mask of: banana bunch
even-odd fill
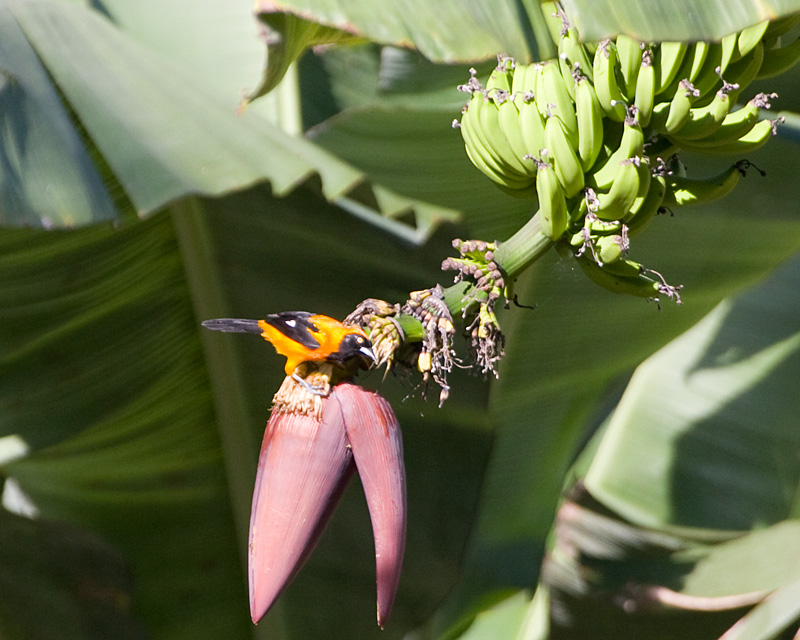
[[[765,21],[723,38],[720,42],[639,42],[625,35],[595,44],[584,44],[555,1],[542,3],[551,34],[558,46],[558,58],[523,66],[503,55],[483,88],[472,69],[470,81],[458,88],[471,96],[458,122],[469,159],[500,188],[517,197],[537,199],[542,233],[553,241],[564,239],[589,275],[601,274],[597,279],[616,289],[655,291],[678,299],[677,290],[627,258],[628,239],[643,230],[664,207],[705,202],[728,194],[750,165],[739,161],[718,176],[703,179],[689,178],[676,155],[683,150],[705,154],[739,156],[758,149],[774,135],[777,122],[759,118],[777,95],[760,93],[738,108],[740,95],[753,80],[780,74],[800,59],[800,40],[789,41],[787,33],[800,23],[800,14],[772,23]]]

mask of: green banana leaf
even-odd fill
[[[26,38],[33,50],[18,64],[31,74],[28,102],[13,104],[26,118],[14,126],[14,134],[32,146],[7,158],[13,187],[3,191],[5,224],[47,226],[68,225],[114,217],[113,198],[123,213],[130,207],[143,216],[186,194],[217,195],[268,180],[275,195],[284,195],[303,183],[316,183],[328,200],[350,202],[376,217],[414,216],[420,208],[418,239],[425,239],[440,220],[455,217],[454,210],[433,210],[424,203],[414,203],[366,180],[365,175],[303,140],[287,135],[255,110],[235,114],[241,88],[219,78],[228,69],[234,69],[233,77],[242,80],[236,43],[248,36],[255,41],[256,29],[252,17],[241,11],[223,10],[222,2],[212,3],[197,17],[199,26],[183,33],[183,37],[166,43],[157,18],[177,25],[190,4],[147,13],[150,4],[139,7],[139,16],[149,16],[152,38],[145,41],[140,20],[132,19],[130,9],[121,9],[123,26],[133,30],[131,36],[95,10],[58,0],[41,0],[34,2],[1,2],[0,9],[6,29],[20,39]],[[83,190],[73,187],[59,190],[61,201],[51,202],[39,196],[22,199],[22,194],[52,190],[41,186],[53,172],[56,184],[82,182],[73,175],[80,170],[89,172]],[[53,100],[54,89],[37,63],[39,56],[82,125],[81,130],[69,129],[63,107]],[[202,56],[200,46],[212,37],[224,40],[210,77],[205,77],[208,55]],[[97,156],[115,190],[107,192],[86,166],[86,154]],[[82,133],[87,151],[75,151],[77,165],[64,160]],[[43,156],[45,176],[26,167]],[[8,93],[13,101],[21,84],[12,82]],[[226,31],[215,28],[221,19],[232,26]],[[58,124],[58,135],[47,135],[48,128]],[[5,145],[7,154],[14,142]],[[192,47],[182,46],[191,39]]]
[[[478,0],[443,0],[434,4],[419,0],[377,7],[368,0],[333,1],[287,0],[256,0],[255,8],[273,34],[269,38],[271,56],[280,61],[275,69],[267,71],[262,85],[264,90],[272,87],[287,58],[298,57],[318,28],[311,23],[328,26],[329,42],[341,41],[343,34],[364,38],[386,45],[414,48],[429,60],[440,63],[476,62],[492,58],[500,51],[526,63],[547,59],[555,55],[554,46],[548,35],[546,15],[554,12],[553,3],[530,0],[499,0],[489,3]],[[620,1],[564,0],[563,6],[570,21],[587,41],[596,41],[622,33],[647,41],[682,40],[714,40],[767,19],[774,20],[800,11],[800,0],[738,2],[734,6],[723,0],[706,0],[680,4],[643,0]]]
[[[4,638],[63,638],[67,640],[102,640],[112,637],[128,640],[142,640],[147,637],[144,628],[129,612],[132,595],[131,576],[123,556],[97,535],[61,523],[30,519],[0,510],[0,596],[0,628]]]
[[[652,638],[717,638],[754,604],[761,603],[747,618],[748,637],[795,628],[800,620],[795,603],[779,596],[781,590],[793,591],[800,576],[800,553],[798,433],[795,403],[791,401],[800,365],[800,336],[795,299],[787,300],[782,294],[797,288],[800,276],[800,258],[795,257],[759,286],[723,302],[699,323],[637,367],[617,407],[602,427],[579,488],[582,498],[566,500],[558,512],[553,547],[542,573],[554,605],[553,632],[556,637],[581,638],[590,630],[594,638],[635,637],[646,632]],[[590,628],[585,613],[589,606],[593,612]]]
[[[0,221],[3,225],[72,226],[116,218],[117,213],[100,176],[83,146],[42,66],[16,21],[3,2],[0,6],[0,59],[2,63],[0,74],[0,111],[4,124],[0,133],[0,191],[2,199]]]
[[[258,0],[253,4],[255,12],[267,16],[281,12],[290,14],[381,43],[416,48],[428,59],[438,62],[465,62],[481,60],[503,51],[523,60],[547,40],[543,13],[536,2],[515,2],[503,1],[491,3],[454,1],[431,3],[414,1],[396,5],[377,5],[366,2],[310,2],[292,0],[281,2]],[[287,50],[292,46],[288,42],[280,44]]]
[[[587,40],[596,40],[623,33],[645,40],[659,41],[666,40],[718,40],[726,35],[768,19],[772,20],[800,11],[800,4],[793,0],[782,0],[767,2],[744,2],[733,4],[719,0],[674,4],[659,3],[652,0],[638,0],[623,4],[609,0],[594,2],[587,0],[563,0],[564,8],[574,24]]]
[[[767,274],[800,250],[793,144],[777,139],[751,159],[768,172],[766,178],[748,177],[732,197],[712,206],[682,208],[660,219],[634,244],[633,256],[684,286],[682,306],[655,305],[610,294],[587,281],[572,262],[550,255],[516,283],[520,302],[536,309],[512,308],[502,314],[507,353],[498,380],[484,381],[456,372],[445,408],[420,398],[419,382],[372,373],[362,380],[392,400],[404,429],[409,489],[409,545],[396,610],[383,633],[374,626],[374,561],[369,521],[358,483],[353,483],[309,563],[258,628],[248,621],[245,564],[247,518],[258,444],[282,366],[270,347],[252,337],[201,334],[200,320],[224,316],[256,317],[274,311],[301,307],[341,317],[367,296],[402,302],[412,290],[451,280],[438,269],[453,236],[506,239],[532,212],[531,203],[506,197],[468,164],[452,121],[464,99],[452,86],[468,77],[466,66],[449,65],[416,79],[417,55],[367,46],[304,58],[299,73],[306,122],[316,124],[310,142],[284,135],[268,122],[280,109],[268,95],[232,118],[243,88],[257,86],[263,54],[247,9],[226,3],[103,3],[102,12],[64,1],[0,3],[4,30],[19,29],[62,92],[42,90],[45,117],[30,117],[31,141],[43,140],[43,155],[68,152],[75,162],[53,161],[47,176],[16,190],[30,218],[15,213],[4,225],[63,226],[116,217],[117,222],[55,231],[0,229],[0,477],[5,480],[4,504],[13,507],[16,492],[40,519],[68,527],[99,566],[121,580],[97,584],[93,573],[60,582],[30,557],[31,526],[3,542],[3,564],[29,576],[34,595],[48,588],[46,603],[32,595],[0,609],[2,637],[54,638],[41,618],[49,603],[58,603],[57,637],[245,638],[496,637],[544,632],[551,593],[536,585],[564,488],[599,459],[607,432],[597,428],[613,410],[634,368],[738,291],[780,304],[797,288],[775,282]],[[785,465],[753,471],[774,528],[798,513],[786,507],[793,467]],[[740,399],[743,416],[767,402],[755,392],[797,378],[795,371],[747,359],[731,363],[731,376],[765,381]],[[106,213],[62,219],[28,201],[44,179],[78,190],[66,211],[90,213],[86,201],[104,203]],[[725,559],[740,553],[721,545],[693,562],[693,596],[731,578]],[[768,340],[795,335],[797,315],[756,313],[746,318],[746,329]],[[649,527],[664,513],[664,505],[607,492],[605,509],[629,503]],[[728,531],[730,521],[714,522],[700,493],[681,508],[704,518],[704,531]],[[770,619],[797,619],[778,593],[761,605]],[[764,455],[775,449],[778,424],[751,445]],[[610,468],[635,475],[640,461],[619,454]],[[683,461],[688,475],[701,472],[706,459],[696,455]],[[775,398],[774,417],[791,412],[793,397]],[[770,549],[770,540],[739,530],[755,549]],[[63,555],[57,535],[36,556]],[[794,112],[799,100],[787,91],[779,107]],[[714,469],[716,483],[737,475],[736,469]],[[693,164],[709,176],[720,168],[696,159]],[[766,634],[756,608],[747,624]],[[670,450],[662,446],[650,459],[669,460]],[[796,72],[782,81],[796,91]],[[634,445],[617,435],[620,451]],[[748,509],[730,497],[737,515]],[[577,608],[584,622],[594,611]],[[35,178],[18,169],[17,181]]]

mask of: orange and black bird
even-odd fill
[[[295,371],[300,364],[305,362],[330,363],[343,369],[355,362],[367,366],[376,360],[370,340],[360,327],[346,325],[333,318],[324,315],[301,311],[289,311],[268,315],[261,320],[223,318],[203,321],[202,326],[208,329],[229,332],[256,333],[271,343],[279,354],[287,358],[285,369],[286,374],[301,382]]]

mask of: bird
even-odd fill
[[[350,377],[359,368],[366,368],[377,360],[369,339],[361,328],[351,325],[346,325],[329,316],[303,311],[287,311],[268,315],[260,320],[226,318],[207,320],[200,323],[207,329],[228,332],[256,333],[272,344],[278,353],[286,357],[285,372],[314,393],[320,393],[317,389],[305,382],[304,377],[296,371],[300,365],[307,362],[331,364],[341,370],[338,378]]]

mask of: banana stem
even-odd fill
[[[547,252],[554,242],[542,233],[538,212],[518,231],[511,238],[500,245],[494,253],[494,260],[502,271],[507,282],[514,280],[529,266]],[[480,303],[488,299],[488,292],[477,288],[473,283],[464,280],[444,289],[443,294],[445,303],[454,318],[461,316],[464,310],[471,305]],[[401,326],[407,342],[419,342],[425,337],[425,330],[417,318],[401,313],[395,318]]]
[[[488,295],[485,291],[477,290],[472,283],[462,281],[444,289],[443,291],[445,303],[454,318],[460,317],[464,309],[471,304],[478,303],[487,299]],[[426,335],[426,331],[418,319],[410,315],[401,313],[395,318],[403,331],[406,342],[420,342]]]
[[[518,231],[508,240],[502,243],[494,253],[494,260],[500,266],[508,282],[512,281],[544,254],[553,245],[553,240],[547,237],[542,233],[539,214],[537,213]]]
[[[510,282],[516,278],[527,268],[549,250],[554,242],[542,233],[538,212],[518,231],[508,240],[502,243],[494,253],[494,260],[503,272],[506,282]],[[488,296],[487,292],[476,288],[472,282],[462,281],[444,289],[444,300],[453,317],[459,317],[467,306],[486,300]],[[417,319],[401,313],[397,318],[401,323],[407,341],[414,342],[421,340],[424,335],[424,330]]]
[[[474,304],[479,304],[488,298],[487,292],[476,288],[474,284],[466,281],[462,281],[443,289],[443,299],[453,319],[461,317],[464,309]],[[394,320],[400,328],[403,342],[407,344],[422,342],[428,335],[428,330],[417,317],[402,312],[394,316]]]
[[[472,283],[466,281],[462,281],[444,289],[444,300],[453,317],[460,317],[464,309],[471,304],[485,300],[488,296],[487,292],[476,289]]]

